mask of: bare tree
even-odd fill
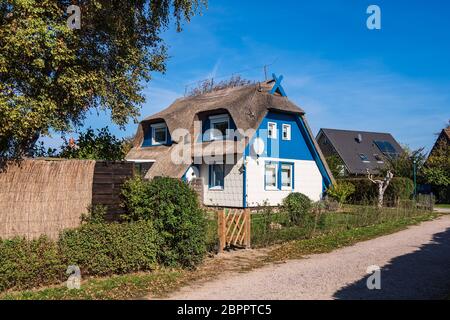
[[[367,168],[368,179],[378,186],[378,201],[377,206],[380,208],[384,207],[383,206],[383,202],[384,194],[390,182],[394,176],[392,172],[391,171],[387,171],[385,178],[382,180],[374,180],[372,175]]]
[[[228,88],[244,86],[254,83],[250,80],[245,79],[238,75],[233,75],[232,77],[226,80],[220,81],[222,82],[215,83],[213,78],[200,81],[196,87],[190,90],[188,94],[190,96],[195,96]]]

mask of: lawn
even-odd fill
[[[450,209],[450,204],[435,204],[434,207],[437,208],[441,208]]]

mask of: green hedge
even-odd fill
[[[156,233],[151,222],[147,221],[119,224],[118,223],[110,224],[103,223],[97,224],[87,224],[77,229],[64,231],[61,236],[58,244],[66,266],[73,265],[79,266],[84,275],[97,275],[120,274],[144,270],[151,270],[155,268],[156,264],[156,257],[158,249],[156,244],[157,240]]]
[[[339,179],[338,182],[349,182],[355,186],[355,192],[348,198],[347,202],[353,204],[366,204],[374,202],[378,198],[377,186],[367,178],[349,178],[345,179]],[[394,177],[386,190],[384,197],[385,202],[389,204],[396,204],[400,200],[405,200],[410,198],[414,191],[414,184],[411,179],[402,177]]]
[[[126,182],[122,191],[123,205],[128,213],[122,217],[129,221],[149,220],[153,222],[158,236],[158,262],[164,265],[191,268],[202,261],[206,253],[206,213],[200,207],[197,193],[181,180],[166,177],[156,178],[150,181],[136,177]]]
[[[156,265],[156,234],[151,222],[143,221],[134,223],[120,224],[112,224],[100,223],[83,225],[79,228],[63,232],[58,242],[43,236],[35,240],[28,240],[21,238],[0,241],[0,291],[11,288],[22,289],[57,283],[66,280],[68,276],[65,273],[69,265],[78,265],[83,276],[90,275],[120,274],[129,272],[154,269]]]
[[[57,244],[53,241],[42,235],[39,239],[33,240],[27,240],[23,238],[16,238],[9,240],[4,240],[0,241],[0,291],[13,287],[20,288],[29,288],[37,286],[55,283],[61,280],[67,267],[63,262]]]

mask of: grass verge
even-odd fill
[[[335,233],[324,234],[311,239],[299,240],[289,242],[281,245],[270,252],[267,257],[267,261],[273,262],[291,259],[299,259],[306,255],[313,254],[330,252],[339,248],[352,245],[358,242],[372,239],[384,235],[390,234],[405,229],[409,226],[418,224],[422,222],[434,219],[439,215],[435,213],[427,213],[413,217],[407,217],[392,221],[388,221],[368,226],[361,227],[357,227]]]
[[[58,286],[26,291],[2,293],[0,299],[19,300],[55,300],[84,299],[88,300],[97,299],[129,299],[149,296],[162,297],[193,281],[217,277],[219,273],[216,268],[207,268],[202,270],[190,271],[174,269],[169,270],[165,269],[158,270],[151,273],[143,273],[88,279],[82,282],[81,289],[77,290],[70,290],[63,286]],[[277,246],[267,252],[262,259],[256,257],[253,264],[249,264],[240,271],[249,271],[265,264],[290,259],[297,259],[309,254],[329,252],[338,248],[351,245],[357,242],[371,239],[399,231],[413,225],[436,218],[440,214],[434,213],[427,213],[412,217],[407,217],[363,227],[357,227],[347,230],[324,234],[308,239],[291,241]]]

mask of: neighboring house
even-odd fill
[[[319,146],[325,157],[336,156],[341,160],[342,164],[341,176],[354,176],[367,174],[367,168],[372,173],[376,173],[381,168],[385,166],[386,159],[393,158],[402,153],[404,151],[391,134],[387,133],[369,132],[332,129],[320,129],[316,139]]]
[[[141,167],[144,176],[149,179],[159,176],[166,176],[183,179],[201,186],[200,191],[204,205],[242,208],[262,205],[266,200],[269,205],[277,205],[291,192],[302,192],[314,200],[319,200],[327,186],[331,184],[333,178],[305,120],[304,111],[287,99],[279,82],[272,81],[239,87],[224,89],[206,94],[178,99],[166,109],[143,120],[139,125],[133,147],[126,157],[128,161],[133,161]]]
[[[448,127],[443,129],[436,140],[436,141],[428,156],[428,158],[432,156],[434,154],[435,150],[441,146],[450,146],[450,126]]]

